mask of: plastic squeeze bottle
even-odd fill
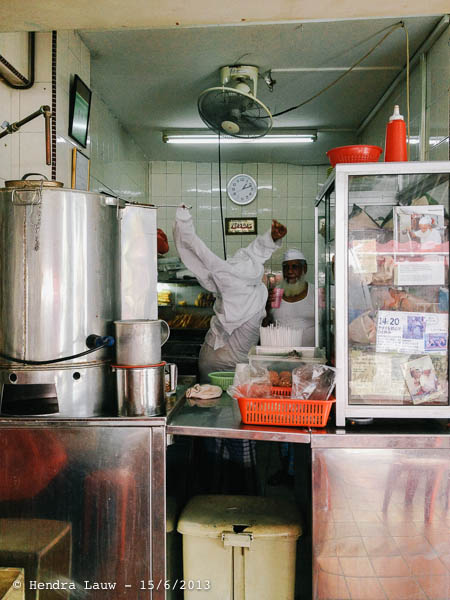
[[[393,114],[390,118],[386,128],[385,149],[385,154],[384,158],[385,162],[407,161],[406,125],[403,117],[400,113],[399,106],[395,105]]]

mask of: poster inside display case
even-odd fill
[[[320,332],[331,326],[335,333],[337,380],[337,425],[345,425],[345,418],[390,417],[450,417],[448,390],[448,357],[449,181],[450,163],[388,163],[381,165],[339,165],[318,200],[316,207],[317,218],[329,212],[335,213],[335,222],[346,225],[329,232],[325,226],[325,237],[316,229],[316,250],[318,254],[318,287],[322,280],[322,311],[318,302]],[[334,287],[334,279],[327,271],[335,259],[336,265],[335,303],[328,288]],[[324,259],[321,266],[320,253]]]

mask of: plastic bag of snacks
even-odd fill
[[[272,386],[277,387],[291,387],[292,381],[292,376],[291,371],[284,370],[279,372],[274,370],[269,370],[268,372],[270,380]]]
[[[307,363],[303,363],[292,371],[292,387],[291,398],[309,400],[328,400],[335,385],[335,381],[336,369],[322,364]]]
[[[255,367],[245,363],[238,363],[236,366],[233,384],[227,389],[227,393],[233,397],[271,398],[271,382],[268,369],[261,367]]]

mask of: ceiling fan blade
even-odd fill
[[[218,133],[225,133],[234,137],[248,138],[255,137],[262,137],[271,129],[272,119],[269,109],[261,102],[249,94],[230,88],[211,88],[200,95],[198,102],[199,114],[208,127]]]

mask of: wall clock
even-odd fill
[[[258,190],[256,181],[250,175],[244,174],[237,174],[228,181],[227,188],[227,192],[229,197],[234,203],[242,206],[250,203],[255,199]]]

